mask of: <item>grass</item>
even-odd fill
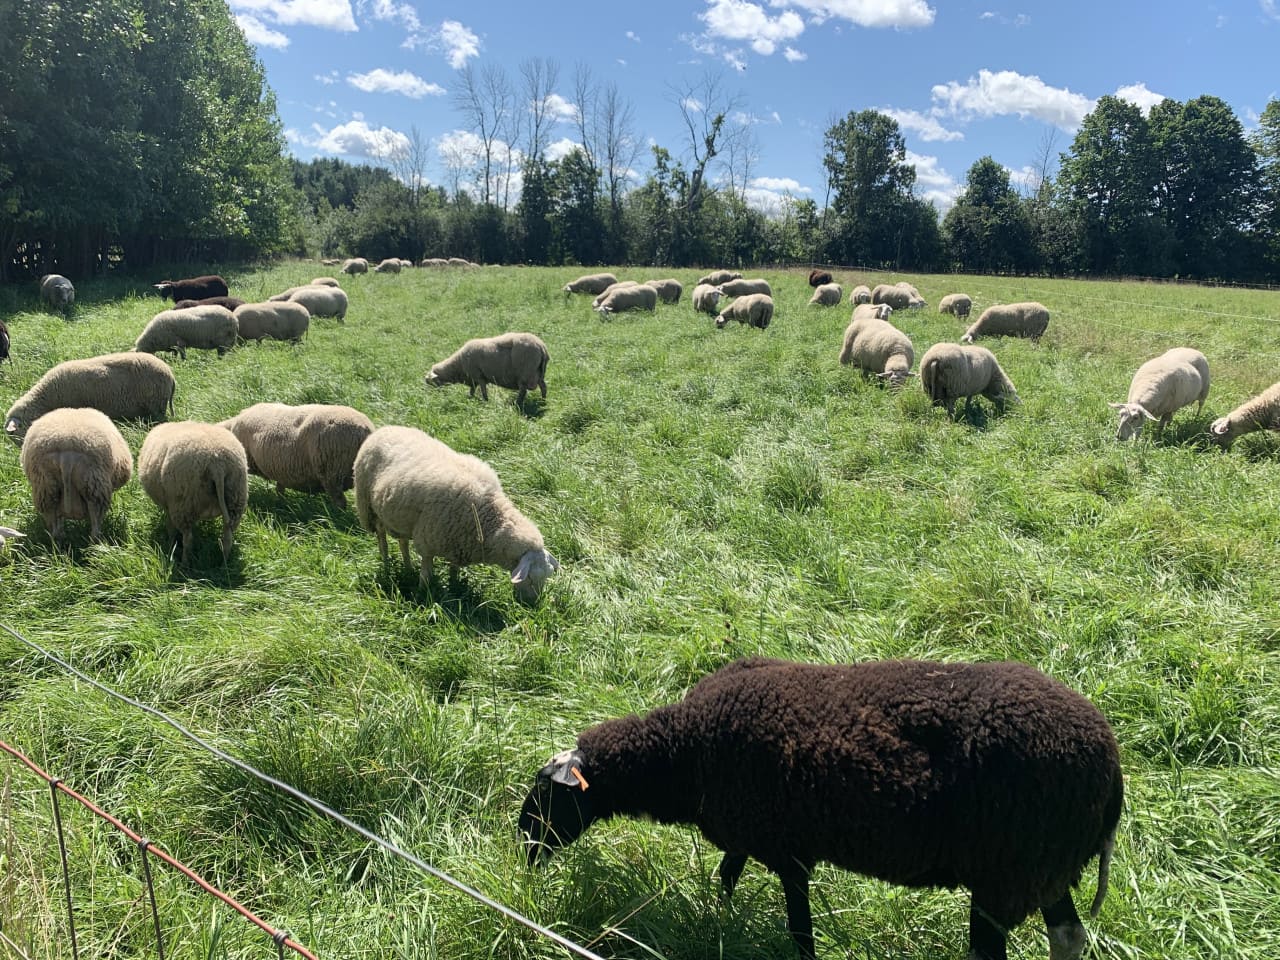
[[[1129,793],[1107,904],[1090,929],[1096,957],[1280,956],[1280,441],[1253,434],[1225,455],[1203,441],[1208,423],[1277,379],[1280,294],[1192,287],[976,277],[912,277],[931,303],[958,289],[988,303],[1038,298],[1054,313],[1043,343],[991,342],[1024,400],[1001,417],[986,402],[956,423],[928,405],[917,383],[886,392],[835,362],[849,309],[809,310],[803,271],[770,274],[779,307],[769,330],[715,329],[685,303],[603,322],[559,289],[575,270],[495,268],[344,279],[352,304],[346,325],[319,319],[300,348],[276,343],[175,360],[178,417],[217,421],[258,400],[351,403],[380,424],[412,424],[490,462],[563,565],[537,608],[519,606],[502,571],[477,567],[427,593],[395,556],[387,568],[352,514],[255,479],[232,561],[223,564],[212,525],[203,529],[191,569],[174,567],[160,514],[134,481],[117,493],[100,546],[75,522],[69,551],[52,549],[12,449],[0,452],[0,520],[30,535],[0,557],[0,597],[6,621],[100,679],[171,714],[242,759],[301,788],[475,887],[609,956],[794,958],[778,883],[752,864],[730,906],[717,899],[717,852],[691,830],[620,821],[600,825],[541,872],[526,871],[514,841],[514,818],[535,770],[591,722],[673,701],[705,673],[745,653],[834,662],[899,656],[1028,660],[1092,698],[1111,720],[1122,746]],[[7,637],[0,644],[0,735],[326,957],[554,957],[562,952],[205,755],[158,722],[96,694]],[[813,889],[821,956],[952,958],[964,953],[966,905],[962,893],[907,891],[820,866]],[[45,790],[9,762],[0,762],[0,929],[35,957],[65,956],[65,915]],[[84,283],[72,323],[37,311],[33,297],[6,290],[0,308],[13,336],[14,362],[0,369],[5,406],[56,361],[128,347],[159,304],[140,283]],[[82,956],[154,956],[135,850],[75,810],[67,811]],[[422,374],[465,339],[510,330],[536,331],[550,348],[549,397],[517,410],[501,389],[485,404],[460,387],[427,390]],[[1207,354],[1215,381],[1204,412],[1182,411],[1162,440],[1117,444],[1110,409],[1143,359],[1185,343]],[[170,873],[157,872],[168,957],[234,958],[270,955],[261,937]],[[258,299],[324,270],[293,263],[230,277],[233,293]],[[959,337],[961,323],[930,311],[896,315],[917,349]],[[1046,956],[1040,924],[1029,920],[1010,941],[1015,957]],[[135,455],[146,428],[123,427]]]

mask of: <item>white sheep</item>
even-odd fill
[[[965,414],[968,414],[973,396],[982,395],[995,403],[998,410],[1002,410],[1006,399],[1018,400],[1016,390],[991,351],[981,347],[943,342],[929,348],[919,364],[922,387],[934,406],[944,405],[949,417],[953,418],[956,399],[965,398]]]
[[[402,268],[411,268],[415,265],[412,260],[401,258],[399,261]]]
[[[972,300],[968,295],[960,293],[946,295],[940,299],[938,308],[940,313],[952,315],[958,318],[965,318],[969,316],[972,308]]]
[[[204,305],[188,308],[167,310],[156,314],[139,336],[134,347],[134,351],[153,354],[162,351],[175,352],[185,360],[187,348],[215,350],[220,357],[235,346],[237,335],[237,326],[234,314],[226,308],[218,305]]]
[[[65,316],[69,315],[74,306],[75,296],[75,290],[71,281],[63,276],[55,274],[43,275],[40,281],[40,300],[52,309],[59,311]]]
[[[344,322],[349,303],[347,293],[340,288],[334,287],[308,285],[293,292],[287,302],[298,303],[305,307],[312,317],[336,317],[340,323]]]
[[[1280,381],[1236,408],[1229,414],[1214,421],[1209,430],[1210,440],[1224,449],[1229,449],[1239,436],[1259,430],[1280,430]]]
[[[169,530],[182,535],[182,564],[190,563],[194,544],[196,523],[221,516],[223,523],[221,544],[224,560],[230,556],[234,534],[247,507],[248,473],[246,453],[239,440],[229,431],[217,425],[187,421],[159,424],[146,435],[138,457],[138,477],[144,490],[166,515]]]
[[[694,289],[691,297],[695,312],[700,312],[716,316],[719,308],[718,304],[723,295],[717,287],[707,284],[699,283]]]
[[[310,313],[303,304],[296,302],[269,302],[244,304],[234,311],[239,338],[246,341],[270,339],[299,343],[309,331]]]
[[[864,377],[874,375],[894,386],[901,386],[909,376],[914,357],[913,347],[909,337],[886,320],[866,314],[859,316],[855,312],[855,317],[845,331],[842,348],[838,359],[841,364],[851,364],[862,370]]]
[[[448,265],[446,260],[442,258],[427,258],[421,261],[420,266],[431,268],[441,268]]]
[[[870,287],[864,284],[861,284],[854,287],[850,294],[849,299],[853,304],[867,304],[871,303],[872,292]]]
[[[842,287],[837,283],[829,283],[816,286],[808,304],[822,306],[837,306],[842,300]]]
[[[496,565],[510,572],[515,594],[526,603],[536,601],[547,579],[560,565],[546,549],[539,529],[518,510],[504,492],[493,468],[478,458],[458,452],[418,429],[388,425],[377,430],[363,443],[355,462],[356,511],[362,527],[377,534],[381,558],[388,559],[387,535],[397,538],[406,568],[410,563],[408,543],[411,539],[421,558],[421,583],[429,585],[434,557],[446,559],[455,578],[461,566],[479,563]]]
[[[966,331],[960,341],[968,344],[979,336],[1007,336],[1028,337],[1036,343],[1046,330],[1050,317],[1048,309],[1036,301],[989,306]]]
[[[464,258],[454,257],[449,257],[447,260],[447,265],[451,267],[458,267],[467,268],[478,267],[479,265]]]
[[[308,285],[315,286],[321,286],[340,287],[339,281],[335,278],[326,276],[313,278]]]
[[[887,304],[895,310],[920,309],[927,305],[925,301],[906,287],[895,285],[879,284],[872,290],[870,302],[874,304]]]
[[[613,291],[631,287],[635,287],[640,285],[638,281],[630,280],[622,280],[614,283],[610,285],[593,298],[592,305],[592,310],[598,310],[601,306],[609,297]]]
[[[366,258],[349,258],[343,262],[340,272],[350,275],[367,273],[369,268],[369,264]]]
[[[856,304],[851,316],[851,321],[857,321],[866,318],[872,318],[889,321],[894,311],[892,307],[887,304],[865,304]]]
[[[752,293],[737,298],[718,315],[715,327],[722,328],[731,320],[737,320],[741,323],[762,329],[766,328],[771,321],[774,309],[774,303],[771,296],[761,293]]]
[[[96,409],[67,407],[51,411],[31,425],[21,451],[21,466],[31,487],[35,509],[40,513],[55,543],[63,541],[65,519],[89,519],[90,539],[96,542],[101,538],[103,517],[109,508],[114,491],[126,484],[132,475],[132,457],[128,446],[118,429],[104,413]]]
[[[1126,402],[1107,404],[1119,412],[1119,423],[1116,438],[1120,440],[1137,439],[1141,434],[1145,419],[1157,421],[1157,436],[1167,426],[1175,412],[1193,402],[1198,402],[1197,416],[1201,410],[1210,388],[1210,377],[1207,359],[1200,351],[1188,348],[1173,348],[1141,365],[1132,379]]]
[[[374,272],[379,273],[384,273],[399,274],[402,269],[402,264],[399,258],[384,259],[374,268]]]
[[[657,292],[653,287],[637,284],[632,286],[620,286],[613,289],[595,307],[596,311],[604,315],[633,310],[655,311],[657,301]]]
[[[683,291],[683,286],[679,281],[673,278],[659,279],[645,281],[645,285],[652,286],[656,291],[661,302],[671,304],[678,303]]]
[[[731,297],[738,297],[756,294],[763,294],[772,297],[771,285],[764,278],[748,279],[737,278],[718,285],[724,295]]]
[[[278,494],[290,489],[311,493],[324,492],[336,508],[346,508],[344,491],[352,488],[354,460],[362,443],[375,429],[371,419],[349,406],[318,404],[290,405],[266,402],[253,405],[218,425],[232,432],[244,448],[249,472],[276,483]]]
[[[115,420],[143,419],[164,420],[167,411],[172,413],[176,381],[171,369],[164,361],[146,353],[124,352],[62,362],[50,369],[12,405],[5,418],[5,433],[19,443],[33,422],[52,410],[63,407],[93,407]]]
[[[487,383],[518,391],[516,404],[523,404],[529,389],[539,389],[543,398],[547,395],[545,376],[549,355],[546,344],[534,334],[514,332],[492,337],[469,340],[448,358],[432,366],[425,378],[427,384],[435,387],[456,383],[469,384],[469,395],[473,397],[478,385],[483,399],[488,400]]]
[[[702,277],[697,281],[697,285],[704,285],[719,286],[742,277],[742,273],[725,270],[718,270],[710,273]]]

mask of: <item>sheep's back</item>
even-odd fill
[[[138,457],[138,478],[144,490],[169,516],[175,526],[184,530],[200,520],[222,516],[212,478],[220,477],[223,483],[224,497],[229,514],[238,521],[247,506],[247,458],[243,446],[231,432],[219,426],[191,421],[159,424],[150,431],[144,441]]]

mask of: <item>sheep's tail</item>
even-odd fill
[[[944,401],[944,392],[940,380],[940,361],[935,357],[929,360],[928,365],[920,370],[920,376],[927,386],[930,401],[935,405]]]
[[[72,462],[76,455],[69,452],[63,452],[58,457],[58,464],[60,473],[61,491],[61,513],[67,517],[73,513],[74,507],[72,500],[73,485]]]
[[[1089,909],[1090,918],[1098,918],[1108,888],[1110,869],[1115,843],[1116,832],[1114,828],[1103,844],[1099,856],[1098,880],[1095,896]]]

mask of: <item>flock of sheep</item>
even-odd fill
[[[749,658],[704,677],[679,703],[593,726],[540,770],[518,819],[531,864],[577,838],[594,821],[620,814],[695,825],[724,852],[719,877],[730,895],[750,857],[757,859],[782,879],[790,931],[804,957],[815,956],[807,878],[819,860],[907,886],[965,887],[971,891],[970,957],[1004,960],[1007,932],[1038,909],[1044,918],[1053,960],[1079,960],[1087,939],[1070,894],[1091,858],[1100,860],[1093,915],[1103,900],[1123,794],[1118,748],[1107,720],[1087,699],[1024,664],[952,664],[903,661],[829,667]],[[221,516],[224,557],[246,508],[249,473],[288,488],[323,494],[340,509],[353,485],[359,522],[376,537],[385,562],[393,536],[408,567],[412,540],[427,584],[435,557],[457,568],[482,562],[507,569],[518,598],[532,604],[557,566],[536,525],[516,509],[490,466],[410,426],[375,426],[363,413],[341,405],[257,403],[222,423],[160,423],[147,434],[137,459],[138,480],[182,537],[184,563],[189,561],[197,521]],[[37,508],[55,541],[63,538],[66,519],[88,519],[95,540],[113,495],[134,473],[130,451],[112,419],[162,420],[172,411],[177,379],[155,351],[230,350],[240,338],[302,339],[311,316],[345,317],[348,299],[336,280],[324,277],[260,303],[233,302],[221,277],[204,277],[155,285],[176,304],[147,323],[132,352],[68,361],[52,368],[11,406],[5,433],[22,444],[21,459]],[[921,358],[918,374],[930,402],[948,409],[981,394],[999,405],[1018,394],[992,352],[971,342],[982,336],[1043,336],[1050,313],[1038,302],[990,306],[955,343],[934,343]],[[838,360],[894,386],[915,375],[911,338],[891,322],[894,312],[927,306],[919,291],[906,282],[852,290],[853,311]],[[425,375],[427,386],[464,383],[487,400],[489,384],[546,397],[547,346],[531,332],[470,340]],[[1200,352],[1180,347],[1141,365],[1119,410],[1121,439],[1136,437],[1147,419],[1162,429],[1177,410],[1208,396],[1209,366]],[[694,311],[764,329],[774,316],[770,283],[718,270],[701,278],[691,294]],[[634,282],[601,272],[565,284],[565,294],[588,293],[602,316],[679,302],[683,286],[674,279]],[[1210,435],[1224,447],[1248,430],[1280,428],[1280,383],[1212,424]],[[844,292],[825,270],[810,274],[814,306],[837,306]],[[940,311],[968,319],[972,298],[956,293],[941,299]],[[50,282],[46,303],[69,310],[75,292]],[[383,260],[374,271],[398,273],[408,262]],[[343,273],[366,272],[367,260],[344,261]]]

